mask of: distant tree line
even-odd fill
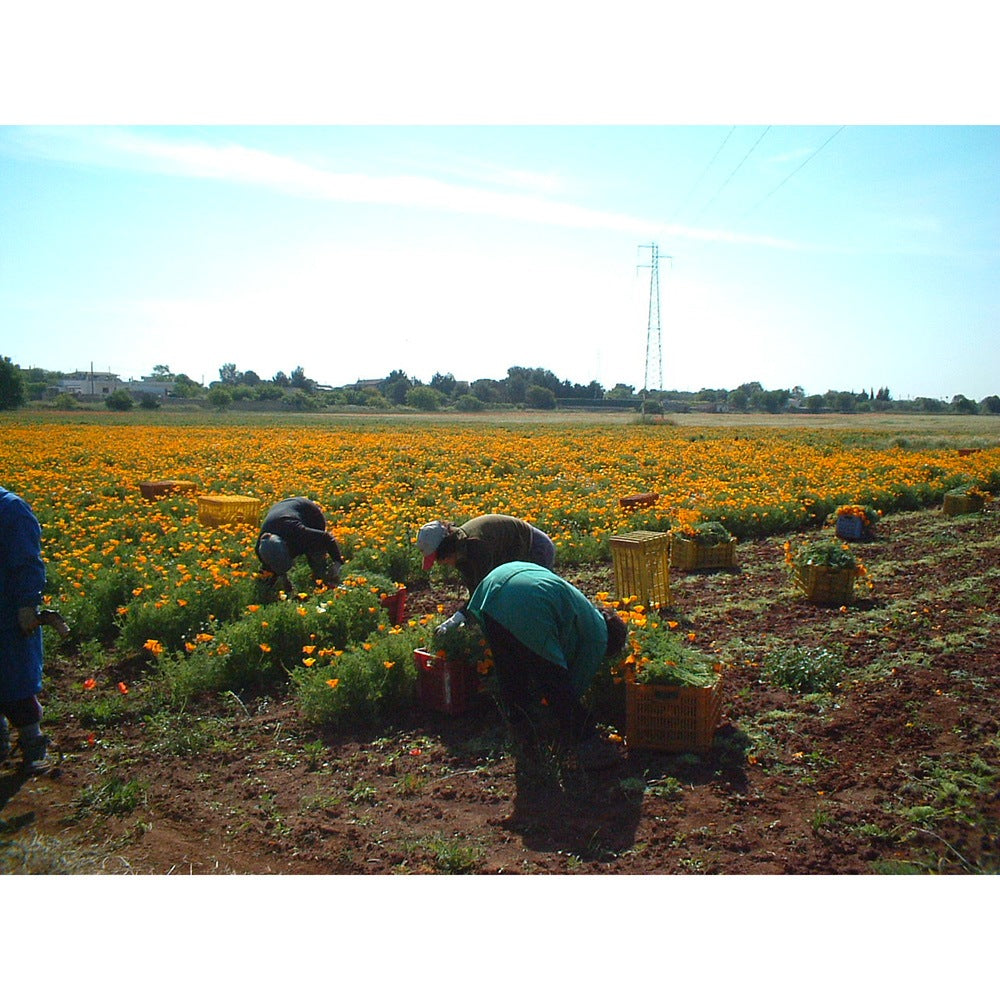
[[[375,410],[410,409],[428,412],[442,410],[461,412],[518,408],[538,410],[619,408],[652,414],[689,411],[750,413],[903,412],[974,414],[1000,414],[1000,396],[990,395],[977,402],[959,394],[949,401],[924,397],[908,400],[894,400],[888,387],[807,395],[802,388],[768,390],[758,381],[744,383],[734,389],[702,389],[697,392],[637,389],[621,382],[607,390],[595,380],[585,385],[561,379],[545,368],[510,367],[504,379],[457,380],[451,373],[436,373],[427,384],[397,368],[384,377],[338,387],[322,385],[307,376],[301,365],[266,379],[252,370],[240,371],[233,362],[219,368],[219,378],[205,387],[184,374],[174,374],[167,365],[155,365],[148,379],[170,385],[168,400],[188,400],[224,410],[232,406],[310,410],[364,407]],[[64,408],[80,404],[76,399],[57,390],[64,373],[37,368],[22,369],[0,356],[0,411],[45,401]],[[161,398],[141,392],[141,386],[133,391],[118,389],[102,401],[107,408],[125,410],[136,406],[154,408],[161,405]]]

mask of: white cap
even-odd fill
[[[428,570],[434,564],[438,547],[447,535],[449,531],[439,519],[426,524],[419,529],[416,542],[417,546],[424,556],[423,569]]]

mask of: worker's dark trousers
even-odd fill
[[[13,726],[21,728],[40,722],[42,718],[42,707],[36,695],[31,697],[10,702],[0,702],[0,714],[6,717]]]
[[[484,615],[484,630],[492,653],[502,706],[516,741],[525,749],[537,749],[537,733],[532,711],[544,700],[559,726],[561,740],[568,745],[576,745],[594,732],[594,720],[571,690],[567,669],[541,657],[526,646],[507,629],[488,615]]]

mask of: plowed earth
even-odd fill
[[[499,717],[488,700],[466,715],[450,717],[415,707],[397,729],[347,736],[317,731],[302,721],[291,696],[217,697],[192,705],[156,731],[138,714],[99,727],[58,711],[46,722],[57,764],[48,775],[24,779],[10,762],[0,766],[0,866],[5,872],[364,874],[428,873],[589,874],[859,874],[877,872],[987,873],[1000,866],[1000,822],[998,710],[1000,703],[1000,513],[995,502],[981,514],[946,519],[936,510],[885,517],[876,540],[857,546],[876,584],[845,608],[811,605],[792,589],[783,565],[782,537],[742,542],[736,571],[673,573],[670,617],[727,660],[722,721],[711,751],[700,756],[634,751],[609,771],[587,773],[565,766],[554,785],[541,790],[520,786]],[[761,666],[767,654],[794,648],[838,650],[844,657],[845,679],[833,694],[797,694],[765,681]],[[47,660],[45,700],[75,699],[95,665],[56,650]],[[140,692],[152,665],[138,659],[100,664],[101,677]],[[612,566],[608,564],[564,571],[585,593],[614,592]],[[415,613],[457,603],[459,591],[410,590],[408,610]]]

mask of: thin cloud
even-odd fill
[[[643,236],[656,231],[701,242],[757,245],[789,250],[809,249],[794,241],[744,233],[666,225],[655,220],[591,209],[538,196],[453,183],[433,178],[402,174],[381,177],[360,173],[340,173],[321,169],[294,159],[233,143],[212,144],[185,139],[168,139],[115,127],[98,128],[28,129],[17,130],[20,150],[28,155],[52,160],[242,184],[281,191],[289,195],[344,203],[385,205],[469,215],[482,215],[571,228],[625,232]],[[523,182],[527,178],[514,175],[509,179]]]

